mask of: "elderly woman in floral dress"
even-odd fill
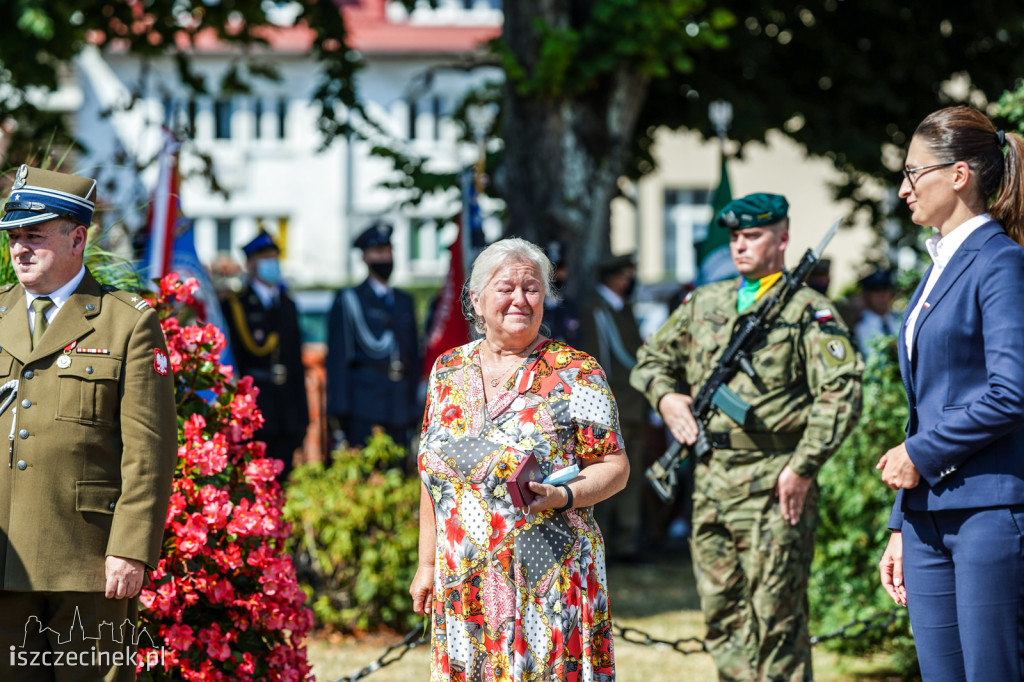
[[[541,335],[543,302],[550,288],[552,265],[533,243],[514,238],[493,243],[476,258],[468,286],[472,310],[468,316],[483,338],[444,353],[431,370],[418,462],[422,482],[419,567],[410,589],[416,613],[432,613],[432,680],[528,681],[532,680],[613,681],[614,665],[603,542],[591,506],[625,487],[629,468],[619,429],[617,407],[602,370],[593,357]],[[565,485],[529,484],[536,497],[526,509],[513,506],[506,484],[521,461],[532,451],[545,475],[577,464],[581,471]]]

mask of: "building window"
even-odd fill
[[[231,99],[215,100],[214,106],[215,122],[215,135],[216,139],[231,139],[231,122],[233,111],[233,103]]]
[[[433,139],[439,142],[441,135],[442,103],[440,95],[434,95],[432,99],[433,132]]]
[[[261,139],[262,131],[263,101],[260,97],[254,98],[253,109],[254,126],[253,124],[254,139]]]
[[[278,122],[277,137],[282,140],[286,138],[286,127],[288,107],[288,101],[284,98],[279,98],[277,104],[277,116]]]
[[[712,217],[710,204],[712,193],[710,189],[670,189],[665,191],[664,214],[665,233],[664,264],[666,278],[685,283],[694,282],[697,278],[697,265],[694,245],[704,240],[707,236]]]
[[[216,238],[216,249],[218,253],[223,253],[230,254],[232,250],[232,219],[228,218],[219,218],[215,220]]]
[[[408,102],[408,140],[416,140],[416,130],[418,114],[418,103],[415,99]]]
[[[436,262],[440,257],[440,250],[438,244],[438,226],[436,221],[431,219],[413,218],[410,222],[410,230],[412,237],[410,248],[411,261]]]

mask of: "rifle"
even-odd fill
[[[782,270],[782,287],[773,295],[764,300],[755,312],[741,317],[728,345],[719,358],[710,376],[699,390],[690,407],[698,427],[698,436],[694,445],[685,450],[682,444],[674,440],[665,453],[645,471],[647,479],[663,501],[670,502],[674,497],[678,483],[677,470],[693,450],[693,454],[702,459],[710,454],[712,448],[706,427],[715,410],[719,409],[741,425],[746,425],[752,408],[729,388],[727,384],[738,370],[759,381],[750,359],[752,351],[765,337],[774,325],[779,315],[804,282],[842,222],[841,218],[835,221],[817,247],[807,251],[793,271]]]

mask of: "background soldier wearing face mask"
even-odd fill
[[[421,370],[416,322],[412,296],[388,285],[393,266],[390,226],[376,222],[357,237],[353,245],[361,250],[370,274],[361,285],[340,290],[330,310],[328,329],[327,382],[327,413],[343,432],[348,443],[353,446],[363,445],[375,426],[382,426],[395,442],[404,446],[408,444],[408,431],[422,416],[415,394]]]
[[[284,482],[293,467],[294,451],[302,445],[309,419],[297,308],[282,286],[279,260],[280,250],[268,233],[263,232],[243,247],[249,279],[241,292],[228,294],[222,302],[223,313],[228,326],[238,376],[251,375],[260,391],[256,401],[266,422],[256,436],[267,444],[267,455],[284,461],[284,468],[278,476],[279,481]]]

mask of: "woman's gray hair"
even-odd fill
[[[554,292],[554,269],[553,265],[542,249],[530,241],[515,236],[494,242],[481,251],[474,261],[469,279],[465,283],[462,299],[464,315],[478,335],[484,333],[484,321],[474,310],[470,295],[471,291],[479,297],[484,288],[491,280],[499,269],[511,263],[531,264],[538,272],[544,288],[545,299]]]

